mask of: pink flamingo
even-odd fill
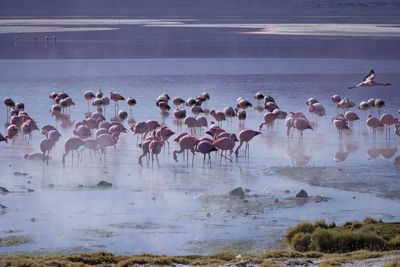
[[[339,137],[342,138],[343,129],[344,130],[348,130],[350,129],[348,125],[347,126],[347,121],[345,119],[341,119],[338,117],[337,117],[333,119],[333,123],[338,130],[339,132]]]
[[[303,136],[303,131],[307,129],[309,129],[313,130],[313,129],[310,123],[307,119],[300,117],[293,120],[293,127],[299,131],[300,131],[300,141],[302,140]]]
[[[245,144],[245,155],[249,156],[249,141],[250,141],[256,136],[261,134],[261,132],[252,130],[250,129],[244,129],[246,130],[242,130],[239,134],[239,140],[240,142],[238,147],[236,148],[235,153],[236,157],[238,157],[239,151],[244,142]]]
[[[177,155],[175,154],[184,152],[186,149],[187,155],[187,164],[188,162],[188,156],[189,150],[191,151],[193,155],[192,160],[192,166],[193,164],[195,152],[195,147],[198,141],[198,139],[194,137],[189,135],[186,135],[179,139],[178,144],[180,149],[173,152],[173,159],[177,162],[178,162]]]
[[[54,147],[55,143],[53,140],[49,139],[46,138],[46,139],[41,140],[40,144],[40,148],[42,152],[42,157],[44,163],[46,161],[47,165],[48,164],[50,149],[51,151]],[[46,154],[47,152],[47,156],[46,158]]]
[[[178,110],[179,107],[183,107],[184,103],[185,105],[185,100],[181,98],[177,97],[176,97],[172,99],[173,104],[175,105]]]
[[[309,112],[314,114],[319,117],[325,116],[326,115],[325,110],[325,108],[319,103],[314,103],[309,105]]]
[[[7,134],[6,138],[8,139],[12,139],[13,140],[12,143],[14,143],[14,138],[18,133],[19,129],[16,125],[12,124],[7,127]]]
[[[148,124],[146,122],[142,121],[131,126],[131,130],[133,133],[133,135],[136,135],[137,133],[137,142],[138,144],[139,135],[141,136],[141,140],[143,140],[143,136],[148,132]]]
[[[269,128],[273,129],[272,128],[273,122],[277,119],[278,115],[278,114],[272,112],[268,112],[264,114],[264,122],[261,123],[259,127],[260,132],[262,128],[265,125]]]
[[[203,167],[204,167],[206,156],[207,154],[208,156],[208,161],[210,165],[210,169],[211,167],[211,152],[216,151],[217,151],[217,149],[210,141],[212,140],[206,140],[200,141],[199,139],[199,143],[196,146],[196,151],[202,153],[203,155]]]
[[[184,119],[184,124],[189,128],[191,133],[195,133],[196,132],[195,128],[199,126],[198,125],[196,118],[189,116]]]
[[[386,135],[387,138],[388,136],[390,140],[390,126],[395,124],[398,123],[398,118],[396,118],[390,114],[386,113],[385,113],[381,115],[380,119],[379,119],[382,124],[385,125]]]
[[[112,133],[114,134],[102,134],[96,137],[96,140],[100,149],[102,154],[105,154],[106,152],[106,148],[111,146],[115,146],[117,144],[118,138],[116,133]]]
[[[32,119],[28,119],[21,125],[21,129],[24,135],[28,135],[28,140],[30,140],[32,136],[32,132],[35,130],[39,130],[36,123]]]
[[[148,155],[150,153],[149,146],[152,141],[153,140],[147,140],[143,141],[140,145],[139,143],[139,146],[142,150],[142,154],[139,156],[138,163],[139,164],[142,166],[143,166],[142,162],[142,158],[146,156],[147,166],[148,164],[147,154]]]
[[[217,122],[219,126],[221,124],[219,123],[226,120],[226,116],[225,116],[224,112],[213,110],[211,110],[210,113],[214,118]]]
[[[204,116],[199,116],[195,119],[197,120],[197,125],[200,129],[200,132],[202,132],[202,127],[208,127],[208,121],[206,117]]]
[[[168,139],[173,135],[176,133],[174,132],[167,127],[166,126],[162,126],[156,133],[156,135],[161,138],[163,145],[166,142],[168,146],[168,154],[169,152],[169,143]]]
[[[91,136],[91,132],[89,127],[86,125],[79,125],[76,130],[73,130],[74,135],[75,135],[80,138],[84,140],[85,139],[89,138]]]
[[[45,136],[49,139],[54,141],[55,143],[59,141],[59,139],[61,136],[61,134],[56,130],[51,130],[47,132]]]
[[[95,154],[98,150],[98,144],[96,139],[86,139],[85,141],[84,139],[83,146],[84,148],[89,150],[89,154],[92,161],[92,150]],[[82,151],[81,152],[82,154]]]
[[[380,83],[375,81],[375,72],[373,68],[365,77],[362,82],[361,82],[356,85],[348,87],[348,89],[351,89],[359,87],[367,87],[380,86],[378,85],[385,86],[389,86],[392,84],[388,83]]]
[[[84,141],[81,138],[77,137],[71,137],[66,140],[64,144],[65,153],[63,155],[62,159],[62,163],[65,164],[65,157],[70,153],[68,152],[72,152],[72,161],[73,159],[73,153],[75,150],[78,154],[78,162],[80,154],[78,150],[80,147],[84,145]]]
[[[151,155],[152,161],[152,165],[154,161],[154,156],[155,156],[157,163],[158,168],[159,166],[158,154],[161,152],[162,144],[162,142],[156,139],[155,139],[151,141],[149,145],[149,150]]]
[[[368,126],[373,129],[373,138],[376,138],[376,129],[380,127],[384,127],[383,123],[377,118],[376,117],[372,117],[372,115],[370,114],[367,119],[366,122],[367,126]]]
[[[230,151],[230,156],[233,152],[233,149],[235,145],[235,144],[238,140],[236,134],[232,133],[229,137],[223,137],[213,142],[213,145],[220,150],[221,150],[221,155],[220,162],[222,161],[222,157],[229,160],[232,164],[232,160],[225,155],[225,157],[223,154],[224,150],[226,155],[227,151]]]

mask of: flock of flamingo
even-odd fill
[[[179,97],[172,98],[172,104],[177,107],[173,112],[177,126],[177,133],[165,126],[165,119],[160,123],[156,120],[152,120],[136,122],[132,119],[132,109],[137,103],[135,99],[131,97],[126,98],[116,92],[110,92],[109,97],[99,90],[95,93],[89,90],[82,95],[87,102],[87,111],[83,119],[72,124],[69,119],[70,108],[76,104],[66,92],[54,92],[49,95],[52,102],[50,113],[57,119],[72,126],[73,137],[66,139],[62,159],[63,165],[67,156],[76,152],[79,160],[84,149],[88,150],[91,158],[93,153],[98,153],[101,158],[105,156],[108,147],[115,147],[121,134],[127,133],[128,129],[123,125],[126,119],[132,134],[137,136],[137,146],[142,152],[138,159],[138,163],[143,166],[144,157],[148,166],[150,161],[159,164],[158,156],[165,145],[169,146],[169,140],[173,135],[178,148],[172,152],[174,160],[178,162],[178,154],[183,153],[183,159],[189,162],[189,151],[192,156],[192,166],[196,152],[203,155],[203,167],[206,163],[211,167],[211,152],[219,153],[220,163],[223,159],[233,162],[231,157],[234,151],[237,158],[243,145],[245,157],[249,157],[249,142],[261,133],[263,126],[272,129],[276,120],[284,120],[286,125],[288,138],[292,137],[294,129],[300,132],[299,142],[302,141],[304,131],[308,129],[313,130],[316,126],[319,119],[326,115],[324,106],[315,98],[309,98],[306,102],[309,112],[314,116],[316,120],[309,120],[303,112],[292,112],[288,113],[281,110],[272,96],[257,93],[253,96],[258,103],[256,109],[266,111],[263,121],[257,130],[245,129],[246,109],[253,106],[250,101],[242,97],[237,98],[236,107],[227,107],[222,110],[208,109],[207,104],[211,97],[206,91],[198,96],[185,100]],[[9,139],[13,142],[20,133],[29,140],[33,131],[40,130],[36,122],[25,110],[25,105],[21,102],[15,102],[10,98],[5,98],[4,103],[7,109],[6,136],[0,134],[0,141],[8,142]],[[390,138],[391,131],[390,127],[394,124],[394,133],[400,137],[400,123],[397,117],[387,113],[380,114],[380,110],[386,103],[381,99],[370,99],[360,103],[357,108],[362,111],[377,110],[380,116],[376,117],[370,114],[366,119],[366,125],[372,129],[373,138],[376,138],[376,129],[386,127],[386,138]],[[331,100],[338,108],[338,114],[332,117],[332,123],[337,129],[341,138],[344,131],[350,131],[354,121],[361,120],[355,111],[349,111],[357,105],[346,97],[342,98],[338,95],[332,95]],[[48,163],[50,158],[50,153],[62,136],[55,126],[49,124],[41,127],[41,134],[45,137],[40,143],[41,153],[35,153],[25,154],[25,159],[38,159]],[[162,115],[169,114],[171,99],[167,93],[163,93],[155,101],[156,107],[160,109]],[[375,74],[372,69],[363,82],[349,88],[374,86],[391,84],[374,82]],[[237,134],[223,129],[223,123],[231,124],[234,118],[238,119],[240,132]],[[106,111],[112,100],[114,104],[114,117],[109,120],[105,118]],[[126,111],[119,109],[119,101],[125,101],[130,109],[130,117]],[[95,112],[90,112],[91,106],[97,107]],[[186,109],[190,110],[193,116],[188,116]],[[344,111],[339,115],[339,109]],[[211,114],[212,120],[208,121]]]

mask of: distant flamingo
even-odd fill
[[[87,106],[88,104],[87,108],[89,109],[87,109],[89,113],[90,101],[96,97],[92,91],[90,90],[89,90],[87,91],[83,94],[84,97],[87,101]]]
[[[115,102],[115,106],[113,107],[115,107],[114,112],[115,110],[115,116],[117,115],[117,111],[119,108],[119,103],[117,102],[122,101],[126,100],[125,99],[122,95],[118,94],[119,93],[110,92],[110,99]]]
[[[243,144],[244,142],[245,144],[245,155],[249,156],[249,141],[253,139],[256,136],[260,134],[261,134],[261,132],[252,130],[250,129],[244,129],[246,130],[242,130],[239,134],[239,141],[240,141],[239,145],[236,149],[235,151],[235,155],[238,156],[239,152],[239,150]]]
[[[373,68],[365,77],[362,82],[361,82],[356,85],[348,87],[348,89],[351,89],[359,87],[365,87],[380,86],[378,85],[385,86],[389,86],[392,84],[388,83],[379,83],[374,80],[375,78],[375,72]]]
[[[132,110],[133,108],[137,103],[135,99],[131,97],[128,97],[127,99],[127,103],[130,109],[130,117],[132,117]]]
[[[4,105],[6,106],[7,112],[6,120],[9,120],[9,113],[11,109],[15,107],[15,102],[10,98],[5,98],[4,101]]]

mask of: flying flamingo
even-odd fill
[[[239,140],[240,142],[238,147],[236,148],[235,153],[236,157],[238,157],[239,151],[244,142],[245,144],[245,155],[249,156],[249,144],[248,142],[258,135],[262,133],[261,132],[248,129],[244,129],[246,130],[242,130],[239,134]]]
[[[379,83],[374,80],[375,78],[375,72],[373,68],[365,77],[362,82],[361,82],[356,85],[348,87],[348,89],[351,89],[361,87],[367,87],[380,86],[378,85],[385,86],[389,86],[392,84],[388,83]]]

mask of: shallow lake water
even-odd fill
[[[385,131],[379,131],[375,142],[364,122],[367,115],[387,112],[398,116],[400,105],[400,61],[380,60],[318,59],[140,59],[111,60],[0,60],[0,93],[25,103],[26,110],[37,122],[40,127],[49,123],[57,126],[63,136],[52,155],[48,166],[38,161],[23,160],[24,153],[39,152],[40,132],[35,132],[30,143],[19,135],[14,144],[0,143],[0,185],[12,192],[0,196],[0,203],[7,207],[0,216],[0,236],[21,235],[30,237],[32,241],[18,246],[0,247],[0,254],[15,252],[69,252],[105,250],[120,254],[147,252],[169,254],[207,254],[226,249],[237,251],[276,248],[285,230],[300,221],[322,219],[339,223],[368,216],[389,221],[400,220],[400,169],[394,164],[400,140],[392,131],[390,141],[385,139]],[[252,97],[258,91],[273,96],[283,111],[302,111],[315,120],[307,111],[306,100],[310,97],[316,97],[326,108],[327,116],[317,121],[318,125],[314,131],[305,131],[303,142],[299,142],[298,132],[288,139],[283,121],[276,123],[272,131],[264,128],[261,135],[250,141],[250,158],[243,157],[243,152],[231,162],[223,160],[221,164],[217,155],[212,155],[212,168],[202,165],[202,156],[196,155],[193,167],[178,156],[179,162],[175,162],[167,148],[160,154],[160,166],[138,166],[137,159],[141,152],[136,145],[136,138],[130,132],[122,135],[115,149],[110,149],[102,162],[96,155],[92,161],[86,151],[81,162],[68,157],[64,166],[61,161],[64,140],[73,135],[71,127],[61,127],[48,112],[52,103],[48,96],[51,92],[66,91],[77,104],[71,108],[71,121],[81,120],[88,106],[82,95],[87,89],[119,92],[126,97],[133,96],[138,103],[133,110],[133,120],[162,119],[154,100],[163,92],[186,99],[208,91],[211,97],[207,108],[221,110],[227,106],[234,106],[239,96],[245,97],[256,106],[258,102]],[[341,140],[330,120],[338,111],[329,98],[334,93],[358,103],[362,100],[380,97],[387,103],[382,109],[364,112],[354,109],[362,119],[354,123],[352,133]],[[376,68],[377,80],[391,82],[393,86],[350,90],[346,88],[357,82],[371,68]],[[264,111],[248,109],[245,128],[257,129],[263,120]],[[292,197],[302,188],[312,196],[323,196],[329,199],[325,202],[299,202]],[[227,199],[224,194],[239,186],[248,189],[246,201]],[[228,131],[239,133],[238,121],[234,119],[231,124],[223,123],[223,127]],[[113,187],[104,191],[95,187],[100,180],[111,182]],[[176,131],[172,113],[165,120],[165,125]],[[0,123],[6,123],[6,108],[0,108]],[[114,115],[113,103],[105,110],[108,119]],[[120,103],[120,109],[130,111],[126,103]],[[171,142],[170,151],[176,149],[176,144]]]

